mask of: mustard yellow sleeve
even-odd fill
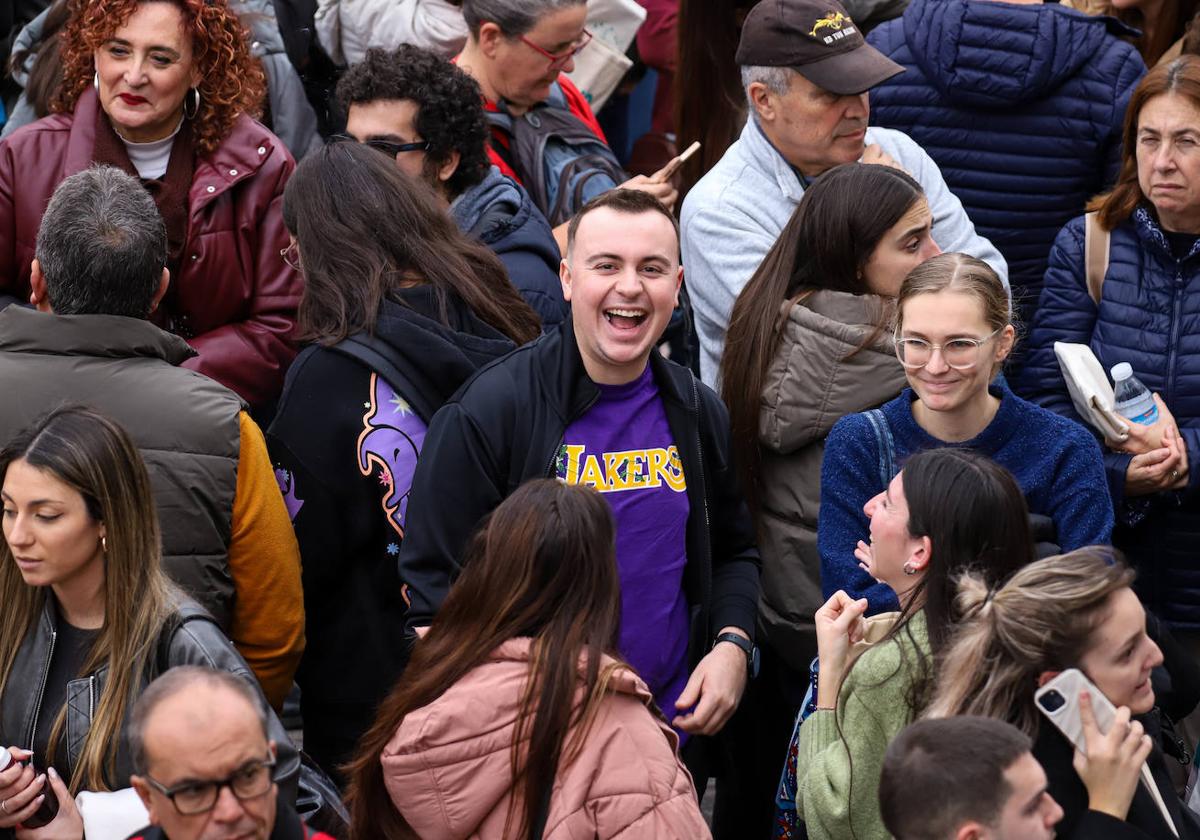
[[[228,565],[237,591],[230,638],[258,679],[269,702],[278,711],[289,690],[304,649],[304,613],[300,552],[292,525],[274,475],[263,434],[246,412],[240,413],[240,449]]]

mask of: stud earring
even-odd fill
[[[102,552],[107,554],[107,547],[106,536],[101,536],[101,542]]]

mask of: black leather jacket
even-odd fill
[[[39,715],[57,715],[59,710],[42,708],[45,684],[56,639],[58,615],[54,598],[48,597],[41,617],[21,645],[0,699],[0,744],[30,748]],[[174,615],[164,625],[152,664],[140,683],[139,692],[161,671],[180,665],[200,665],[240,675],[261,692],[252,672],[206,611],[179,593]],[[110,666],[106,662],[91,674],[67,682],[67,713],[64,732],[65,762],[60,757],[56,763],[67,780],[76,769],[98,699],[104,690]],[[277,781],[287,802],[294,802],[301,759],[278,718],[268,708],[270,737],[277,746]],[[116,774],[105,781],[112,790],[128,787],[133,768],[124,723],[120,740],[116,745]]]

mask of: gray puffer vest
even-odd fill
[[[244,405],[236,394],[209,378],[177,365],[195,353],[183,340],[139,319],[102,315],[58,316],[13,305],[0,312],[0,446],[51,408],[67,403],[90,405],[113,418],[127,430],[146,461],[161,525],[164,571],[214,617],[222,631],[229,633],[236,593],[228,561],[240,444],[239,414]]]

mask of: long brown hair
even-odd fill
[[[90,674],[107,663],[108,675],[70,783],[72,794],[82,789],[104,791],[125,786],[127,780],[116,778],[115,763],[124,720],[169,614],[169,585],[160,567],[160,537],[151,488],[141,455],[123,429],[113,421],[90,408],[70,407],[58,409],[16,435],[0,455],[0,484],[4,481],[9,466],[18,459],[79,491],[93,520],[105,523],[104,622],[79,674]],[[51,589],[26,585],[6,540],[0,541],[0,643],[0,685],[3,691],[33,691],[35,686],[10,684],[8,680],[20,646],[39,619]],[[49,763],[65,730],[66,703],[56,713],[51,732]]]
[[[551,790],[560,762],[566,767],[578,753],[603,699],[612,673],[620,664],[601,669],[601,656],[615,657],[620,618],[620,591],[614,551],[614,526],[607,502],[595,491],[546,478],[525,483],[494,511],[472,541],[462,573],[422,640],[418,641],[403,677],[380,708],[374,724],[362,739],[357,757],[348,767],[352,838],[417,838],[392,803],[384,782],[380,757],[407,714],[433,702],[471,670],[485,662],[498,645],[516,637],[534,638],[530,673],[523,695],[512,751],[514,794],[504,836],[525,837],[535,818],[543,792]],[[576,703],[581,679],[583,703]]]
[[[210,155],[230,133],[239,115],[243,113],[253,117],[260,115],[267,88],[265,74],[259,62],[249,54],[249,34],[236,14],[228,8],[227,0],[70,0],[70,17],[60,36],[62,67],[62,85],[51,105],[52,112],[71,112],[82,93],[92,84],[95,71],[94,54],[115,31],[129,20],[139,5],[148,2],[168,2],[181,10],[186,30],[193,39],[193,59],[200,72],[200,106],[191,121],[197,153]]]
[[[1034,703],[1034,690],[1039,673],[1077,667],[1090,645],[1092,633],[1108,613],[1112,594],[1133,584],[1134,575],[1114,549],[1094,545],[1032,563],[998,588],[974,574],[963,575],[958,582],[958,607],[964,616],[941,666],[935,695],[926,712],[930,718],[969,714],[1007,720],[1034,738],[1041,718]]]
[[[1144,34],[1147,29],[1144,13],[1138,7],[1118,8],[1108,0],[1103,0],[1080,7],[1089,12],[1114,17],[1143,33],[1135,37],[1122,39],[1132,43],[1138,50],[1148,68],[1153,68],[1176,41],[1187,34],[1188,24],[1194,17],[1200,4],[1195,0],[1164,0],[1154,27],[1154,35],[1150,39]]]
[[[747,113],[747,103],[735,58],[741,29],[741,19],[758,0],[680,0],[678,23],[678,66],[674,84],[675,118],[679,149],[685,149],[694,141],[701,141],[701,149],[680,169],[680,207],[684,195],[710,169],[718,162],[743,129]]]
[[[787,225],[735,302],[729,321],[720,368],[720,390],[730,412],[735,453],[749,507],[757,514],[761,500],[759,426],[764,381],[778,349],[790,310],[781,312],[781,306],[789,300],[792,305],[818,289],[862,295],[871,293],[861,272],[885,234],[925,195],[920,185],[910,175],[890,166],[852,163],[836,167],[818,177],[807,190]],[[886,325],[886,313],[882,305],[878,314],[878,331],[864,343],[870,345]]]
[[[1145,198],[1138,180],[1137,155],[1137,134],[1141,111],[1149,101],[1161,95],[1172,94],[1188,99],[1193,107],[1200,108],[1200,56],[1184,55],[1168,63],[1152,68],[1135,89],[1125,113],[1122,142],[1122,164],[1116,184],[1111,191],[1093,199],[1087,206],[1088,211],[1098,211],[1098,221],[1104,229],[1111,230],[1127,219]]]
[[[54,0],[47,10],[43,23],[40,43],[32,44],[26,49],[14,51],[9,62],[10,72],[15,75],[32,59],[25,86],[25,96],[36,118],[40,119],[50,113],[50,103],[62,85],[62,67],[59,49],[59,35],[69,16],[69,0]]]
[[[383,298],[406,283],[423,282],[434,288],[446,324],[449,295],[456,295],[481,319],[520,345],[540,335],[540,320],[512,285],[502,263],[490,250],[462,233],[439,205],[431,188],[401,172],[392,160],[372,148],[350,141],[333,142],[304,158],[284,189],[283,217],[288,230],[298,242],[305,286],[297,314],[299,338],[330,346],[359,331],[373,332]]]

